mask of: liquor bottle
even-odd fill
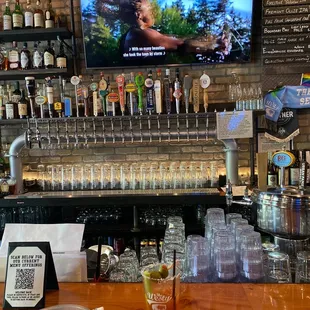
[[[29,100],[27,100],[25,96],[25,92],[23,89],[21,92],[21,97],[18,103],[18,114],[20,119],[24,119],[28,117],[29,113],[29,108],[30,104]]]
[[[7,71],[8,69],[8,63],[7,50],[5,46],[6,45],[4,45],[0,47],[0,70]]]
[[[12,101],[12,91],[10,85],[7,85],[8,102],[7,100],[6,105],[6,119],[12,119],[16,118],[17,114],[16,112],[17,108],[17,104]]]
[[[44,26],[43,16],[43,12],[40,0],[37,0],[36,5],[34,12],[34,27],[37,28],[43,28]]]
[[[31,0],[27,0],[27,3],[26,8],[24,13],[25,19],[25,28],[33,28],[34,26],[34,12],[33,8],[31,4]]]
[[[31,57],[30,52],[27,47],[28,47],[27,43],[25,42],[22,49],[20,58],[21,60],[21,69],[23,70],[27,70],[31,68]]]
[[[289,168],[289,180],[290,180],[289,184],[292,186],[298,186],[299,184],[299,174],[300,164],[299,155],[299,151],[291,151],[295,157],[295,162]]]
[[[5,10],[3,14],[3,30],[12,30],[12,15],[10,10],[9,1],[7,0]]]
[[[59,52],[56,58],[56,67],[59,68],[67,68],[67,57],[64,51],[64,46],[62,42],[61,41],[60,46]]]
[[[23,14],[21,10],[20,3],[19,5],[19,0],[16,0],[15,8],[12,15],[13,25],[13,29],[21,29],[23,26]]]
[[[48,0],[47,8],[45,12],[45,28],[54,28],[55,26],[55,13],[52,7],[52,5],[51,0]]]
[[[2,85],[0,85],[0,120],[7,118],[5,116],[5,101],[4,90]]]
[[[43,67],[43,59],[42,54],[39,49],[39,42],[35,42],[34,46],[33,57],[33,68],[38,69]]]
[[[55,53],[52,47],[51,46],[51,41],[48,41],[48,44],[44,52],[44,65],[46,69],[51,68],[53,68],[55,63]]]
[[[12,70],[18,70],[20,67],[20,56],[18,51],[17,44],[15,41],[13,41],[11,51],[10,49],[8,56],[9,54],[9,69]]]
[[[12,101],[17,104],[18,104],[19,100],[20,102],[21,94],[20,85],[18,81],[16,81],[15,84],[15,88],[12,95]]]
[[[272,187],[276,187],[278,183],[277,177],[277,173],[274,165],[271,160],[270,158],[268,161],[267,182],[267,185]]]

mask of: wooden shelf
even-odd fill
[[[66,28],[49,28],[51,29],[40,28],[36,29],[34,28],[32,29],[24,29],[5,31],[0,31],[0,42],[10,42],[14,41],[21,42],[34,41],[38,41],[57,40],[57,37],[64,39],[69,39],[72,37],[72,33]]]
[[[0,78],[0,80],[19,80],[23,79],[27,76],[32,76],[38,79],[40,79],[44,78],[48,76],[52,76],[65,75],[69,74],[70,71],[67,69],[60,69],[57,68],[53,69],[43,69],[23,70],[19,70],[13,71],[15,70],[7,71],[1,71]]]

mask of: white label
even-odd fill
[[[299,183],[299,168],[290,168],[290,184],[293,185],[298,185]]]
[[[233,112],[220,112],[216,113],[217,127],[217,139],[221,140],[224,139],[250,138],[254,137],[253,136],[253,116],[252,111],[235,111]]]
[[[64,57],[58,57],[56,60],[56,66],[59,68],[66,68],[67,66],[67,59]]]
[[[50,53],[48,52],[44,52],[44,64],[45,66],[50,65],[54,66],[54,56]]]
[[[45,22],[45,28],[54,28],[54,21],[50,19],[47,19]]]
[[[9,119],[14,119],[14,104],[12,103],[7,103],[6,106],[6,118]]]
[[[28,11],[26,12],[25,13],[25,27],[32,27],[34,26],[34,22],[33,17],[34,17],[32,12]]]
[[[28,67],[29,61],[29,59],[26,53],[24,52],[22,52],[21,55],[21,68],[23,68],[23,69]]]
[[[18,103],[20,101],[21,97],[22,96],[18,95],[14,94],[16,95],[12,95],[12,102]]]
[[[40,13],[35,13],[34,16],[34,26],[37,27],[42,27],[44,26],[43,21],[43,15]]]
[[[18,106],[18,111],[19,115],[23,116],[27,116],[27,104],[21,103],[19,103]]]
[[[20,246],[13,250],[13,252],[9,255],[7,265],[8,265],[6,279],[6,285],[4,297],[11,307],[17,307],[15,308],[26,307],[28,308],[35,307],[42,298],[44,293],[45,266],[46,260],[46,255],[37,247],[24,247]]]
[[[268,179],[267,184],[269,186],[273,186],[274,188],[277,184],[277,175],[268,175]]]
[[[36,68],[38,68],[42,66],[42,59],[41,55],[39,51],[35,51],[33,57],[33,66]]]
[[[23,24],[23,15],[19,14],[17,14],[13,13],[13,27],[20,28],[22,28]]]
[[[19,61],[19,55],[17,51],[13,50],[12,50],[10,51],[9,52],[9,62],[14,62],[12,63],[17,62]]]
[[[12,16],[8,15],[4,15],[3,18],[3,30],[12,30]]]

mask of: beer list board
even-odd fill
[[[299,64],[310,63],[310,0],[263,0],[263,17],[262,21],[263,25],[262,34],[262,57],[264,65]]]

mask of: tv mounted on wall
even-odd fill
[[[81,0],[82,19],[86,62],[87,68],[95,68],[175,65],[240,62],[249,61],[251,48],[252,0]]]

